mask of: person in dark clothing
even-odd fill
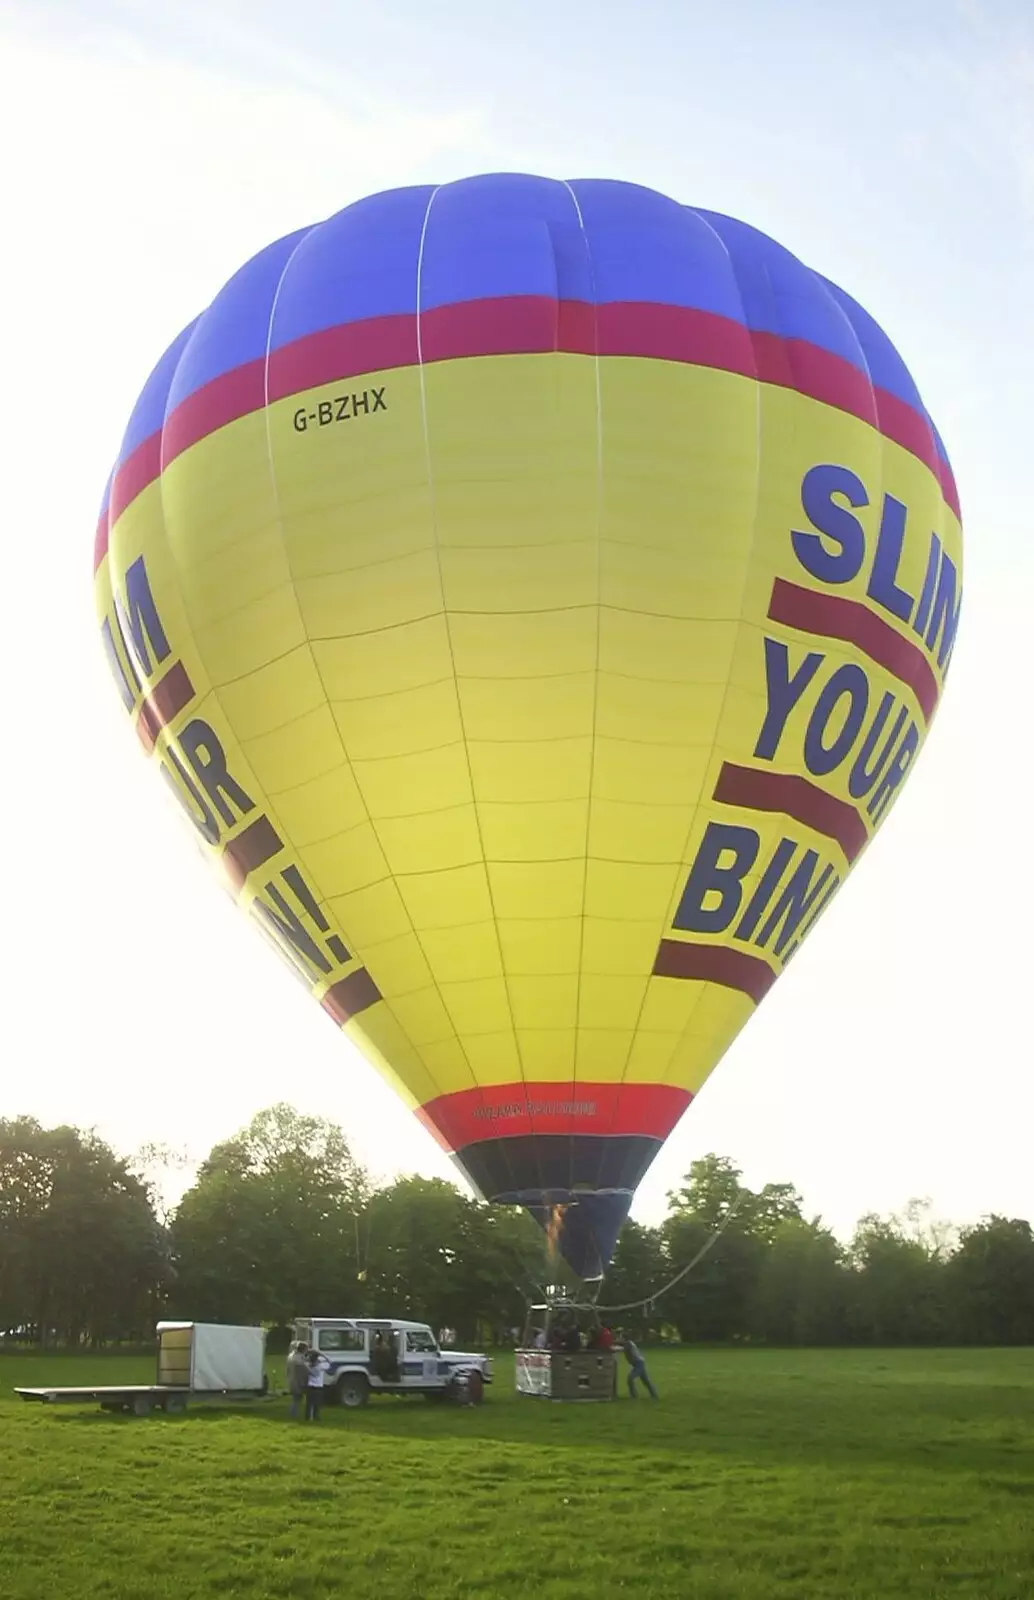
[[[286,1369],[288,1388],[290,1395],[290,1416],[295,1420],[303,1413],[308,1380],[308,1344],[303,1340],[292,1342],[287,1358]]]
[[[637,1399],[636,1383],[641,1380],[654,1400],[659,1399],[658,1394],[650,1378],[643,1355],[632,1339],[625,1337],[623,1341],[624,1354],[630,1369],[628,1375],[628,1391],[631,1398]]]
[[[397,1346],[391,1331],[385,1333],[379,1330],[375,1337],[371,1354],[371,1364],[373,1373],[384,1383],[396,1383],[400,1381]]]

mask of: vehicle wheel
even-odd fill
[[[187,1408],[187,1397],[184,1395],[169,1395],[164,1402],[164,1409],[167,1414],[183,1414]]]
[[[135,1415],[141,1417],[151,1416],[153,1408],[153,1402],[150,1396],[144,1395],[137,1395],[132,1402],[132,1410]]]
[[[350,1373],[343,1376],[338,1382],[337,1389],[339,1403],[343,1406],[353,1408],[364,1406],[369,1402],[369,1385],[365,1375],[358,1373]]]

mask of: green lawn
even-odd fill
[[[628,1593],[649,1600],[911,1600],[1031,1600],[1034,1595],[1034,1351],[789,1352],[686,1350],[655,1354],[650,1362],[662,1401],[564,1407],[515,1397],[509,1360],[497,1361],[497,1382],[479,1411],[382,1398],[360,1413],[329,1410],[319,1428],[290,1423],[284,1401],[143,1420],[75,1409],[23,1405],[11,1392],[15,1384],[152,1381],[151,1360],[0,1357],[0,1594],[7,1600],[193,1600],[197,1597],[383,1597],[388,1600],[434,1600],[444,1596],[592,1600]]]

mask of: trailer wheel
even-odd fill
[[[358,1373],[347,1373],[340,1378],[337,1387],[338,1401],[342,1406],[353,1408],[364,1406],[369,1402],[369,1385],[365,1375]]]
[[[132,1410],[135,1415],[141,1417],[151,1416],[153,1408],[153,1402],[151,1397],[147,1395],[137,1395],[132,1402]]]
[[[183,1414],[187,1408],[187,1397],[184,1395],[169,1395],[164,1402],[164,1409],[167,1414]]]

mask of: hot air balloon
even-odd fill
[[[376,194],[270,245],[243,266],[159,360],[132,413],[103,504],[95,546],[96,598],[104,646],[127,711],[241,906],[280,947],[333,1021],[377,1064],[483,1198],[530,1209],[583,1280],[604,1272],[637,1186],[667,1137],[884,822],[927,735],[953,651],[961,594],[961,522],[949,458],[904,363],[880,327],[846,294],[753,227],[631,184],[504,175]]]

